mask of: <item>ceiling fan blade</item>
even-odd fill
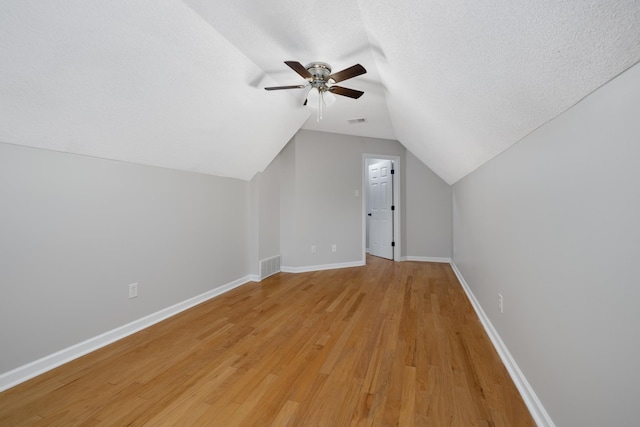
[[[268,91],[276,90],[293,89],[299,89],[304,88],[307,86],[305,85],[289,85],[291,86],[287,86],[267,87],[263,88]]]
[[[301,76],[306,79],[313,79],[313,75],[300,63],[296,61],[285,61],[286,66],[287,65]]]
[[[335,94],[357,99],[362,96],[364,92],[339,86],[332,86],[328,88],[329,91]]]
[[[337,83],[366,73],[366,69],[360,64],[357,64],[338,72],[330,75],[329,79]]]

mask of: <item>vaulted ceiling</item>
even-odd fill
[[[300,128],[398,140],[448,183],[454,183],[640,60],[640,2],[636,0],[496,0],[487,2],[448,0],[327,0],[320,2],[285,0],[119,0],[101,1],[81,0],[49,1],[5,0],[0,3],[0,142],[24,145],[138,163],[245,179],[264,169]],[[342,97],[324,111],[323,120],[317,123],[314,108],[302,105],[305,90],[266,92],[262,87],[305,83],[301,78],[284,64],[284,60],[329,62],[335,72],[359,62],[369,72],[340,84],[366,92],[359,100]],[[363,124],[349,124],[354,118],[367,118]]]

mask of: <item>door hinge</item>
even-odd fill
[[[393,175],[395,172],[395,170],[393,169],[391,169],[390,173]]]
[[[391,208],[392,212],[393,211],[395,210],[395,206],[392,205]]]
[[[395,247],[395,242],[391,242],[391,246],[394,247]]]

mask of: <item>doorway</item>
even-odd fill
[[[363,154],[363,258],[366,263],[366,253],[391,260],[400,261],[400,158],[396,156],[369,154]]]

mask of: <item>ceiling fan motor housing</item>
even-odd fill
[[[313,76],[313,80],[310,82],[312,87],[319,88],[324,88],[328,82],[328,78],[331,74],[331,68],[329,64],[321,62],[314,62],[309,64],[305,67],[311,74]]]

